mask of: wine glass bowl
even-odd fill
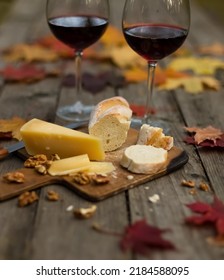
[[[74,50],[75,55],[76,75],[76,101],[74,104],[59,108],[57,111],[57,116],[64,120],[81,122],[89,119],[90,113],[92,110],[93,106],[86,105],[82,97],[81,65],[83,51],[100,39],[106,30],[109,20],[109,5],[108,0],[64,0],[66,1],[58,0],[47,0],[46,12],[48,25],[50,29],[56,38]]]
[[[148,90],[146,99],[144,119],[140,121],[143,123],[153,123],[150,120],[150,110],[154,88],[154,81],[155,71],[158,61],[168,56],[177,50],[184,42],[188,35],[190,24],[190,5],[189,0],[126,0],[123,12],[122,25],[124,36],[128,44],[133,50],[147,61],[148,65],[148,82],[147,80]]]

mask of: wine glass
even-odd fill
[[[188,35],[190,24],[190,4],[189,0],[126,0],[123,12],[122,27],[125,38],[131,48],[148,62],[148,69],[147,92],[144,115],[143,119],[134,120],[137,127],[143,123],[147,123],[154,126],[166,126],[162,121],[153,121],[150,111],[154,88],[154,82],[155,72],[158,61],[175,52],[183,43]]]
[[[109,4],[108,0],[47,0],[46,11],[48,24],[55,37],[73,49],[75,53],[76,79],[76,102],[73,104],[59,108],[56,113],[59,118],[69,121],[73,121],[80,122],[88,120],[93,107],[86,104],[82,99],[81,61],[82,61],[83,50],[96,42],[103,34],[108,26],[109,16]]]

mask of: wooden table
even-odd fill
[[[119,247],[119,237],[98,233],[92,229],[92,223],[98,223],[103,228],[122,233],[126,226],[144,218],[149,224],[159,227],[172,229],[164,236],[169,240],[174,243],[178,250],[170,251],[155,250],[146,258],[153,259],[223,259],[224,253],[222,248],[209,245],[206,241],[207,237],[215,234],[210,227],[195,228],[184,224],[184,219],[192,213],[185,205],[199,200],[211,203],[215,195],[224,202],[224,157],[223,150],[198,148],[183,143],[184,131],[183,126],[198,126],[203,127],[211,125],[224,129],[224,115],[222,114],[224,101],[223,87],[219,92],[207,91],[196,96],[185,93],[182,88],[172,92],[159,92],[156,97],[156,106],[164,110],[158,110],[159,116],[168,121],[171,128],[170,134],[174,135],[175,145],[185,150],[189,156],[189,162],[182,168],[175,172],[97,203],[98,210],[93,218],[86,220],[76,220],[71,212],[65,211],[70,204],[77,208],[88,206],[90,203],[71,191],[58,185],[51,185],[38,190],[39,201],[26,208],[18,208],[17,203],[17,197],[0,203],[0,259],[128,259],[140,259],[144,257],[129,252],[123,253]],[[1,82],[0,95],[0,118],[10,118],[15,115],[28,119],[35,117],[49,121],[60,123],[55,114],[57,107],[63,103],[63,97],[72,93],[74,89],[60,88],[61,80],[57,78],[47,78],[40,82],[29,84],[13,84]],[[28,43],[50,33],[45,18],[45,0],[16,0],[11,12],[0,26],[0,49],[20,43]],[[192,10],[192,27],[186,45],[193,50],[199,44],[210,44],[217,41],[224,42],[223,28],[210,19],[203,11],[193,5]],[[197,195],[191,195],[188,188],[180,187],[183,179],[196,181],[197,185],[202,180],[210,184],[211,192],[197,191]],[[24,162],[14,154],[0,162],[0,174],[22,167]],[[120,26],[122,8],[125,0],[111,1],[111,21],[118,26]],[[140,92],[143,86],[130,84],[118,92],[132,102]],[[50,188],[61,194],[62,199],[56,203],[50,203],[46,199],[46,193]],[[109,87],[102,93],[97,95],[95,102],[118,93],[113,88]],[[159,202],[155,204],[148,201],[148,197],[157,194],[161,197]],[[224,72],[218,72],[218,78],[224,83]],[[84,71],[91,64],[86,60],[83,65]],[[0,144],[11,144],[6,142]]]

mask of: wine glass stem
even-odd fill
[[[77,97],[79,100],[80,96],[82,89],[82,58],[83,52],[81,51],[76,51],[75,54],[75,63],[76,79],[76,91]]]
[[[149,62],[148,65],[148,71],[147,88],[146,103],[145,112],[143,120],[143,123],[147,123],[150,116],[150,112],[152,107],[152,103],[154,88],[154,84],[155,72],[157,64],[156,62]]]

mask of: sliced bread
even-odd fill
[[[162,148],[157,148],[152,146],[140,145],[132,145],[125,149],[122,158],[120,162],[121,166],[125,167],[126,168],[130,171],[134,173],[145,174],[154,174],[161,170],[164,166],[166,162],[168,154],[167,150],[166,150]]]

